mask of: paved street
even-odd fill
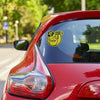
[[[4,84],[8,74],[11,68],[12,68],[22,60],[25,53],[25,51],[23,51],[15,50],[11,44],[9,45],[1,45],[0,43],[0,99],[1,97],[1,96]]]

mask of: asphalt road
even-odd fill
[[[11,44],[7,45],[1,45],[0,43],[0,99],[1,97],[2,91],[6,80],[9,72],[11,68],[12,68],[16,65],[23,59],[25,52],[26,51],[23,51],[15,50]]]

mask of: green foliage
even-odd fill
[[[87,29],[84,33],[84,36],[85,34],[88,41],[88,43],[93,43],[100,42],[100,26],[97,26],[93,27],[89,25],[87,25]]]
[[[86,9],[89,10],[100,10],[100,0],[86,0]]]
[[[23,36],[27,34],[34,34],[34,33],[38,26],[41,21],[42,18],[44,18],[42,17],[46,15],[48,11],[47,9],[47,5],[43,4],[41,0],[0,0],[0,21],[1,19],[0,28],[1,31],[2,30],[2,32],[0,31],[0,35],[2,35],[4,31],[3,32],[2,27],[2,22],[5,20],[3,19],[5,15],[6,16],[8,17],[9,25],[9,37],[13,37],[15,33],[15,21],[17,20],[19,21],[18,26],[18,31],[20,38],[23,34]]]
[[[69,11],[80,10],[81,8],[81,0],[43,0],[45,4],[47,4],[49,7],[50,8],[54,7],[56,13],[59,12],[64,12]]]
[[[49,7],[50,8],[54,7],[56,13],[57,12],[63,12],[70,11],[81,10],[81,0],[43,0],[45,4],[47,4]],[[86,10],[100,10],[100,0],[85,0],[86,2]]]
[[[28,0],[24,2],[24,6],[23,4],[22,6],[20,2],[22,1],[18,2],[19,5],[19,2],[21,6],[19,8],[19,12],[21,16],[20,21],[20,25],[23,30],[23,32],[21,33],[28,34],[26,33],[33,34],[34,33],[38,26],[43,16],[43,12],[45,12],[47,10],[45,9],[43,10],[45,11],[41,10],[46,7],[44,5],[42,6],[40,5],[40,1],[38,5],[37,2],[33,0]]]
[[[0,19],[1,19],[3,15],[3,10],[1,6],[0,8]]]

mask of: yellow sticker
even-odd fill
[[[49,31],[47,34],[47,41],[50,46],[54,46],[54,47],[58,46],[61,42],[62,40],[62,36],[60,36],[64,34],[63,33],[62,31]]]

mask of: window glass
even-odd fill
[[[81,63],[86,62],[84,63],[92,62],[92,63],[96,62],[100,62],[100,20],[98,19],[83,19],[85,20],[80,20],[66,21],[59,23],[49,28],[43,35],[39,41],[39,45],[40,51],[44,59],[47,63],[70,63],[77,62]]]

